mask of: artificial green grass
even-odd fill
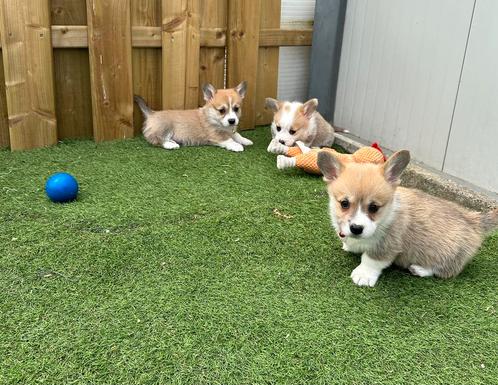
[[[418,279],[399,269],[387,269],[375,288],[357,288],[348,277],[360,258],[344,252],[329,225],[327,199],[321,179],[297,171],[281,172],[275,168],[275,156],[265,152],[269,134],[266,128],[247,133],[256,145],[239,154],[212,147],[191,148],[169,151],[151,147],[141,139],[99,144],[87,141],[65,143],[53,148],[15,153],[0,150],[0,383],[143,384],[487,384],[498,383],[498,235],[488,238],[472,264],[456,280]],[[42,189],[47,176],[56,171],[71,171],[80,181],[81,193],[76,203],[52,204],[46,198]]]

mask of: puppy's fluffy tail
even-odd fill
[[[498,229],[498,208],[493,210],[483,213],[480,214],[480,226],[482,230],[486,233],[490,232],[496,229]]]
[[[134,95],[134,100],[137,104],[141,110],[144,116],[144,117],[148,117],[150,114],[154,112],[146,103],[144,99],[141,97],[137,95]]]

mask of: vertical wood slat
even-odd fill
[[[164,109],[183,109],[185,105],[185,80],[186,55],[185,55],[187,40],[187,0],[162,0],[162,101]]]
[[[256,94],[255,108],[256,112],[255,125],[263,125],[271,123],[273,114],[272,111],[266,110],[264,101],[266,97],[277,98],[279,58],[279,47],[260,47],[259,51],[257,71]],[[261,9],[261,16],[260,29],[280,28],[281,4],[281,0],[267,0],[262,2]]]
[[[24,1],[5,0],[0,3],[0,24],[4,70],[6,87],[6,93],[9,121],[10,146],[12,150],[20,150],[51,145],[57,143],[57,129],[56,124],[53,67],[50,26],[50,8],[48,0]]]
[[[217,88],[224,88],[225,48],[218,48],[204,47],[200,49],[199,67],[200,65],[199,80],[200,86],[206,83],[211,83]],[[201,28],[218,28],[227,30],[227,22],[228,0],[203,0],[201,3]],[[199,106],[205,103],[203,97],[202,92],[199,92]],[[226,34],[221,32],[217,36],[221,39]]]
[[[187,32],[186,55],[187,57],[186,62],[185,107],[187,109],[198,108],[199,82],[199,71],[200,49],[200,0],[188,0],[187,9]]]
[[[8,116],[6,96],[5,82],[4,73],[3,60],[0,60],[0,148],[10,147],[9,127],[8,122]]]
[[[162,60],[163,78],[162,95],[163,109],[177,109],[192,108],[197,106],[199,75],[200,25],[200,0],[162,0]]]
[[[245,79],[248,84],[248,90],[244,101],[242,117],[239,128],[243,129],[253,129],[255,124],[256,102],[256,86],[258,63],[259,39],[260,20],[261,0],[229,0],[228,17],[228,49],[227,78],[227,87],[233,87]]]
[[[133,81],[133,92],[141,96],[146,100],[150,107],[157,110],[161,109],[161,50],[157,48],[133,48],[132,53]],[[161,0],[131,0],[131,20],[132,26],[161,26]],[[139,108],[134,105],[134,131],[135,135],[140,135],[143,123],[143,117]]]
[[[131,34],[130,0],[116,0],[112,1],[88,0],[87,5],[88,33],[91,81],[94,137],[96,141],[110,140],[122,138],[128,138],[133,136],[133,108]]]
[[[54,49],[55,88],[56,102],[57,128],[59,139],[72,138],[91,138],[93,134],[92,125],[92,107],[90,83],[89,55],[87,49],[82,48],[64,49]],[[51,0],[52,12],[52,25],[87,25],[86,4],[85,0]]]

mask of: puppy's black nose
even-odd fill
[[[363,230],[364,227],[360,225],[351,224],[350,226],[350,230],[352,234],[357,235],[358,235],[362,234]]]
[[[231,125],[234,125],[236,121],[235,119],[228,119],[228,123]]]
[[[279,140],[279,143],[283,145],[285,145],[285,141],[283,140]]]

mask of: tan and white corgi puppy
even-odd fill
[[[485,213],[473,212],[456,204],[427,194],[418,190],[398,187],[400,175],[409,163],[410,155],[408,151],[403,150],[394,154],[383,164],[353,163],[343,164],[329,152],[320,152],[318,156],[318,164],[326,182],[330,200],[329,209],[333,226],[343,242],[343,249],[355,253],[362,253],[360,265],[353,270],[351,277],[356,285],[374,287],[382,271],[393,263],[407,269],[413,274],[422,277],[434,276],[448,278],[458,275],[479,249],[484,236],[498,227],[498,209]]]
[[[311,99],[304,103],[297,102],[281,101],[271,98],[266,98],[265,103],[266,107],[274,112],[273,120],[271,125],[272,141],[268,147],[268,152],[281,154],[286,152],[286,147],[290,147],[295,145],[298,140],[308,147],[329,147],[333,144],[335,131],[340,132],[347,132],[347,130],[335,130],[334,127],[327,122],[317,110],[318,102],[317,98]]]
[[[209,145],[218,146],[231,151],[239,152],[244,150],[244,146],[253,145],[252,141],[243,137],[236,131],[241,115],[241,105],[246,93],[247,83],[244,81],[234,88],[217,90],[210,84],[204,85],[202,90],[206,104],[201,108],[190,110],[171,110],[153,111],[140,96],[135,96],[135,101],[140,108],[145,118],[143,133],[146,140],[153,145],[160,146],[166,149],[176,149],[182,146],[192,146]]]

